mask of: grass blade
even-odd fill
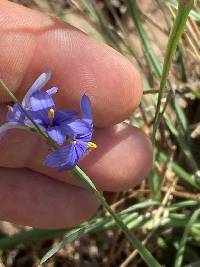
[[[158,99],[156,108],[155,119],[152,136],[152,140],[153,144],[155,144],[155,140],[156,132],[159,126],[161,117],[161,104],[169,72],[173,57],[174,56],[181,36],[185,29],[185,27],[188,17],[190,11],[193,7],[194,3],[194,0],[185,1],[183,0],[179,0],[178,10],[176,16],[168,41],[167,47],[164,59],[163,71],[162,72],[160,83]]]
[[[23,244],[23,245],[30,244],[33,242],[45,240],[60,236],[66,233],[69,229],[54,229],[50,230],[40,229],[32,229],[34,230],[24,231],[13,235],[13,236],[1,238],[0,241],[0,248],[1,250],[10,249],[20,244],[20,245]]]
[[[145,262],[149,267],[160,267],[160,265],[152,255],[145,247],[135,236],[128,228],[127,226],[122,220],[118,214],[114,212],[114,211],[108,204],[105,199],[97,189],[88,176],[77,166],[73,169],[73,174],[77,176],[75,177],[88,188],[93,191],[96,197],[102,205],[109,213],[113,218],[126,236],[132,245],[132,246],[138,250],[138,252]]]
[[[197,12],[193,10],[192,9],[189,15],[189,16],[195,20],[200,22],[200,14]],[[175,0],[165,0],[165,2],[166,2],[170,5],[176,8],[177,10],[178,6],[177,1]]]
[[[182,238],[180,242],[178,250],[176,255],[174,267],[181,267],[182,265],[184,253],[185,247],[187,240],[187,238],[191,229],[192,226],[195,222],[199,216],[200,214],[200,208],[196,210],[195,211],[191,217],[185,228]]]
[[[46,253],[41,260],[40,264],[41,263],[42,264],[44,263],[56,253],[66,245],[71,242],[78,238],[84,234],[85,234],[85,229],[74,229],[76,230],[72,230],[70,234],[61,242],[59,243]]]

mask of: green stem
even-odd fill
[[[12,92],[7,86],[4,82],[4,81],[0,79],[0,83],[5,90],[15,103],[18,103],[18,101],[14,94]]]
[[[200,208],[199,208],[195,210],[186,226],[181,240],[179,246],[176,256],[175,261],[174,267],[181,267],[183,262],[183,258],[186,244],[188,236],[191,230],[192,226],[199,216],[200,214]]]
[[[147,264],[148,266],[155,267],[161,267],[160,265],[151,254],[142,244],[128,228],[123,222],[116,212],[114,212],[110,206],[109,206],[104,197],[102,197],[100,193],[97,191],[95,195],[104,208],[106,209],[115,220],[118,225],[122,230],[130,242],[138,251],[140,255]]]
[[[151,254],[135,236],[128,228],[126,224],[122,221],[118,214],[114,212],[114,211],[109,205],[105,199],[97,189],[88,176],[77,166],[72,170],[72,172],[76,177],[79,181],[92,191],[93,191],[96,197],[102,206],[106,209],[116,222],[126,236],[133,246],[134,247],[138,250],[138,252],[143,259],[149,267],[161,267],[160,265]]]
[[[155,74],[157,78],[159,78],[161,74],[162,70],[160,65],[155,54],[148,41],[147,35],[140,22],[140,17],[138,8],[137,4],[135,0],[126,0],[126,2],[128,9],[130,12],[134,21],[135,25],[141,39],[143,46],[145,55],[152,70]]]
[[[161,118],[161,114],[160,109],[166,83],[173,57],[175,53],[181,36],[184,31],[187,20],[189,13],[192,8],[194,4],[194,0],[189,0],[187,1],[183,0],[179,0],[179,2],[177,14],[169,37],[166,51],[164,59],[163,71],[162,72],[160,83],[158,99],[156,108],[155,119],[152,136],[152,140],[153,146],[155,143],[155,139],[156,133],[160,123]]]
[[[51,239],[56,237],[61,236],[67,232],[67,230],[65,229],[47,229],[49,230],[41,229],[32,229],[34,230],[24,231],[23,231],[14,235],[10,237],[1,238],[0,241],[0,248],[1,250],[14,248],[15,247],[20,244],[26,245],[36,241],[41,241]]]
[[[130,13],[134,22],[136,29],[140,38],[143,49],[148,63],[153,72],[157,78],[161,80],[162,72],[162,68],[159,60],[151,46],[149,39],[142,25],[142,23],[140,17],[140,13],[137,5],[137,1],[133,0],[126,0],[127,6]],[[186,117],[183,110],[180,106],[175,96],[171,99],[171,104],[174,111],[176,115],[178,127],[182,130],[179,134],[179,135],[183,135],[185,145],[190,149],[190,143],[188,143],[188,139],[190,139],[189,135],[188,134],[188,127]],[[188,153],[184,155],[187,157],[188,163],[193,172],[195,172],[197,168],[197,165],[193,156],[192,153]],[[167,84],[167,91],[171,90],[172,86],[169,80],[168,80],[166,86]],[[159,110],[159,121],[162,117],[163,113],[162,109],[161,112]],[[152,175],[149,180],[153,180],[151,181],[152,185],[154,183]],[[180,147],[182,150],[182,143],[179,142]],[[173,124],[171,120],[170,120],[172,125]],[[153,137],[154,141],[155,143],[155,137],[154,139]],[[155,158],[155,153],[154,155],[154,160]],[[164,118],[165,120],[165,115]]]
[[[180,166],[174,162],[172,162],[172,169],[176,175],[182,179],[183,181],[196,189],[200,190],[200,185],[195,178],[195,176],[188,173]],[[162,161],[163,162],[167,160],[167,156],[164,153],[160,152],[158,154],[158,160]]]

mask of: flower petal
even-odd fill
[[[25,113],[24,115],[21,109],[20,104],[17,103],[13,105],[12,110],[13,111],[8,111],[7,115],[6,116],[6,121],[9,122],[17,122],[23,124],[23,123],[25,119]]]
[[[7,130],[14,129],[14,128],[18,128],[22,125],[20,123],[16,122],[8,122],[6,123],[1,126],[0,127],[0,139],[3,137]]]
[[[78,137],[78,141],[79,140],[83,142],[87,142],[86,143],[90,141],[91,141],[93,133],[93,130],[89,131],[87,131],[89,132],[84,134],[84,135]]]
[[[79,161],[83,156],[86,152],[88,148],[88,144],[85,142],[84,142],[77,140],[75,144],[76,151],[77,157],[77,161]]]
[[[51,88],[47,90],[46,89],[46,93],[50,96],[51,96],[57,93],[58,89],[57,87],[53,87]]]
[[[88,143],[80,142],[76,142],[62,147],[58,149],[54,152],[48,155],[48,156],[45,162],[44,163],[46,166],[54,168],[59,168],[59,170],[63,170],[61,171],[68,170],[74,168],[77,164],[78,162],[86,152],[88,147],[87,144]]]
[[[58,144],[61,145],[63,144],[66,138],[66,133],[65,135],[59,126],[55,126],[53,127],[49,127],[47,130],[48,135]]]
[[[76,138],[76,136],[77,136],[80,135],[78,136],[86,135],[90,133],[92,133],[92,127],[89,127],[88,123],[85,122],[85,120],[79,119],[73,121],[69,123],[67,124],[69,125],[67,125],[70,130],[71,135]]]
[[[26,94],[22,102],[22,106],[25,107],[29,107],[29,99],[31,95],[37,91],[42,89],[49,80],[51,76],[51,72],[49,71],[46,72],[41,74],[36,80],[30,88]]]
[[[91,102],[88,96],[84,95],[83,95],[81,99],[81,110],[83,114],[83,119],[86,119],[92,122],[92,111]]]
[[[44,128],[48,127],[49,120],[48,117],[48,113],[49,109],[43,109],[36,111],[28,110],[27,113],[37,125],[43,126]],[[30,123],[31,126],[31,121],[27,118],[25,120],[25,124]]]
[[[51,108],[55,108],[55,104],[51,96],[50,96],[44,91],[37,91],[39,92],[35,92],[32,96],[31,94],[30,101],[30,106],[32,111],[46,110],[48,115],[48,111]]]
[[[44,162],[45,165],[49,167],[56,168],[61,167],[65,165],[70,161],[72,160],[73,162],[72,157],[73,153],[74,149],[75,149],[73,144],[69,144],[69,145],[64,146],[51,153],[47,156],[47,158]]]
[[[82,142],[78,141],[76,141],[77,142],[68,146],[71,146],[71,148],[68,155],[67,160],[65,164],[58,169],[61,171],[63,171],[68,170],[74,168],[87,151],[88,147],[87,143]]]
[[[67,111],[56,111],[54,121],[56,124],[60,124],[64,122],[68,123],[74,120],[74,119],[79,113],[75,111],[70,111],[71,110]]]
[[[46,129],[46,125],[45,125],[43,120],[41,119],[43,118],[34,118],[32,115],[31,117],[34,122],[34,123],[28,118],[26,117],[23,124],[28,127],[34,129],[36,129],[35,123],[39,129],[40,128],[41,131],[45,133],[47,132]]]

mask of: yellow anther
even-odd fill
[[[87,143],[90,148],[97,148],[97,144],[96,144],[92,142],[89,142]]]
[[[54,119],[55,115],[55,110],[52,108],[51,108],[48,113],[48,118],[50,119]]]

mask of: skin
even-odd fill
[[[126,190],[138,184],[148,173],[151,167],[152,157],[151,145],[148,139],[142,131],[121,122],[129,116],[137,107],[141,99],[142,91],[140,76],[130,62],[109,46],[98,42],[75,28],[61,22],[56,19],[7,1],[0,0],[0,76],[13,91],[18,98],[22,99],[25,93],[37,77],[43,72],[50,68],[53,74],[52,78],[47,85],[52,86],[57,85],[60,89],[55,98],[56,103],[59,108],[79,108],[79,100],[85,92],[91,99],[94,115],[95,134],[93,139],[98,145],[97,149],[87,154],[80,163],[81,168],[90,176],[99,190],[112,191]],[[69,172],[61,173],[46,167],[42,163],[48,152],[48,148],[38,135],[21,130],[10,130],[0,142],[0,219],[14,222],[18,224],[44,228],[54,228],[74,226],[82,222],[92,216],[98,208],[98,204],[92,194],[75,181]],[[7,109],[7,104],[11,101],[1,87],[0,90],[0,123],[4,122]]]

